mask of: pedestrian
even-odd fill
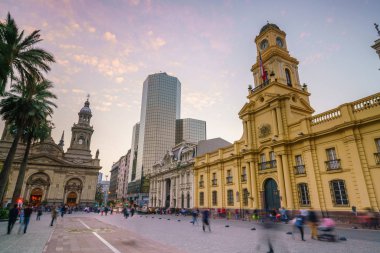
[[[14,206],[11,210],[10,208],[8,220],[8,229],[7,234],[10,234],[12,229],[14,225],[17,220],[17,219],[19,212],[17,205],[18,204],[14,204]]]
[[[23,221],[24,229],[24,234],[26,233],[27,229],[30,219],[31,215],[33,211],[33,210],[30,205],[27,205],[25,209],[24,207],[24,223]]]
[[[104,210],[106,216],[107,216],[108,210],[109,210],[107,206],[106,206]]]
[[[288,220],[287,211],[285,207],[283,207],[279,209],[279,212],[281,216],[280,217],[281,221],[285,223],[288,223]]]
[[[207,226],[209,230],[210,233],[211,231],[210,223],[209,219],[210,213],[208,209],[205,209],[202,213],[202,228],[204,232]]]
[[[64,205],[63,204],[60,210],[61,214],[62,219],[66,211],[66,209]]]
[[[305,219],[305,216],[301,215],[301,213],[300,213],[296,216],[295,220],[295,224],[294,224],[296,228],[298,228],[301,234],[301,237],[302,241],[305,241],[304,236],[304,232],[303,227]]]
[[[197,210],[193,209],[192,214],[192,220],[191,222],[194,226],[196,222],[198,226],[198,222],[197,218],[199,213],[199,210]]]
[[[36,220],[40,220],[42,215],[42,209],[40,206],[37,211],[37,216]]]
[[[132,205],[131,210],[131,216],[132,218],[135,212],[135,209]]]
[[[313,209],[311,207],[310,210],[308,212],[308,222],[311,232],[311,239],[317,239],[317,234],[318,218],[315,212],[315,211],[311,210]]]
[[[257,209],[254,209],[252,217],[255,222],[256,220],[256,223],[259,223],[259,214]]]
[[[53,205],[51,209],[51,215],[52,219],[50,225],[51,226],[53,226],[53,224],[57,217],[58,213],[55,206]]]
[[[124,207],[123,211],[125,219],[126,217],[126,220],[129,216],[129,213],[127,207]]]

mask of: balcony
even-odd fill
[[[233,179],[232,176],[227,176],[226,179],[226,183],[228,184],[232,184],[233,183]]]
[[[296,176],[297,175],[302,174],[306,174],[305,165],[296,165],[297,166],[294,166]]]
[[[203,188],[204,186],[204,181],[199,181],[199,188]]]
[[[340,159],[335,159],[337,160],[333,160],[325,161],[326,169],[326,170],[330,171],[333,170],[337,170],[341,169],[341,166]]]
[[[272,161],[258,163],[259,169],[260,170],[264,170],[276,168],[277,164],[276,165],[276,160],[270,160]]]
[[[242,174],[241,177],[241,182],[246,182],[247,180],[247,174]]]
[[[377,165],[380,165],[380,152],[376,152],[378,153],[374,153],[375,160]]]
[[[212,179],[211,182],[212,182],[212,186],[217,186],[217,179]]]

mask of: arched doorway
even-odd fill
[[[264,206],[266,210],[280,209],[280,200],[279,193],[276,181],[272,179],[267,179],[264,184],[264,193],[265,199]]]
[[[38,206],[40,205],[42,201],[43,191],[41,188],[34,188],[31,192],[30,197],[30,201],[29,199],[30,204],[32,204],[34,206]]]
[[[66,200],[67,205],[71,207],[71,206],[75,206],[76,204],[77,198],[77,194],[74,192],[70,192],[69,194],[68,192],[67,198],[67,202]]]

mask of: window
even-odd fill
[[[181,198],[181,208],[184,208],[184,194],[182,191]]]
[[[259,169],[261,170],[265,170],[266,168],[266,158],[265,154],[260,154],[260,158]]]
[[[204,204],[204,192],[200,192],[199,195],[200,193],[199,198],[199,202],[200,206],[203,206]]]
[[[231,170],[227,170],[227,175],[226,180],[227,184],[228,184],[232,183],[233,179],[232,177]]]
[[[231,206],[235,204],[234,203],[233,190],[228,190],[227,193],[227,205]]]
[[[291,77],[289,69],[285,69],[286,78],[287,84],[288,86],[292,87],[292,84]]]
[[[216,173],[213,173],[212,176],[212,186],[217,186],[217,184]]]
[[[345,184],[344,180],[332,180],[334,181],[330,181],[330,187],[332,198],[334,205],[341,206],[345,206],[349,205],[348,199],[346,191]]]
[[[270,151],[269,153],[270,161],[270,168],[275,168],[276,166],[276,162],[275,153],[274,151]]]
[[[377,152],[375,153],[374,153],[376,164],[380,164],[380,138],[376,138],[378,139],[375,139],[375,143]]]
[[[243,206],[248,206],[248,201],[249,193],[247,189],[245,187],[243,190]]]
[[[305,167],[303,163],[302,156],[300,155],[296,155],[295,158],[295,164],[296,162],[295,170],[295,174],[303,174],[307,173],[305,171]]]
[[[215,206],[217,205],[217,191],[213,191],[212,194],[212,205]]]
[[[335,148],[328,148],[330,149],[326,149],[327,161],[325,162],[327,171],[328,170],[333,170],[340,169],[341,167],[340,163],[340,159],[338,159],[336,153]]]
[[[246,167],[243,167],[242,170],[241,180],[242,182],[246,182],[247,180]]]
[[[298,188],[299,202],[300,206],[308,206],[310,205],[310,201],[308,189],[308,185],[305,183],[300,183],[299,185],[298,183]]]
[[[188,191],[187,196],[187,208],[190,208],[190,194]]]
[[[205,186],[204,185],[203,175],[200,175],[199,187],[201,188]]]

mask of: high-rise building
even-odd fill
[[[128,183],[135,181],[136,175],[137,158],[137,154],[139,138],[139,134],[140,124],[138,123],[136,123],[133,128],[132,141],[131,148],[130,161],[130,167],[129,172]]]
[[[188,118],[184,119],[177,119],[176,122],[176,144],[180,143],[184,141],[188,142],[197,143],[202,140],[206,140],[206,122],[201,120],[200,120]]]
[[[155,162],[162,158],[166,151],[171,149],[175,144],[175,137],[176,119],[180,119],[181,91],[181,84],[177,78],[170,76],[165,73],[156,73],[148,76],[143,85],[142,105],[141,107],[139,140],[137,161],[136,178],[141,179],[143,173],[147,176]]]

